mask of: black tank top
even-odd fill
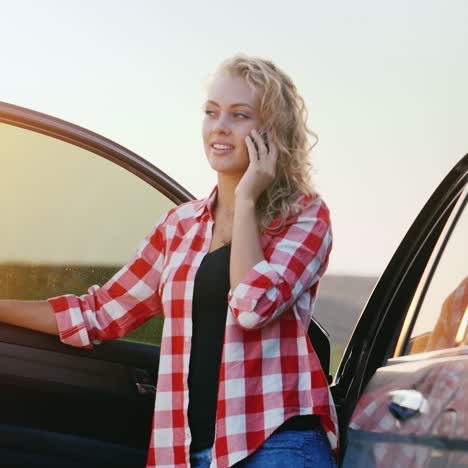
[[[192,316],[193,330],[188,380],[189,394],[188,419],[192,436],[191,451],[195,451],[211,447],[214,441],[214,434],[219,374],[227,311],[227,297],[230,287],[229,270],[231,245],[226,245],[205,255],[195,276],[194,286]],[[298,430],[315,429],[321,425],[317,415],[292,417],[277,429],[277,432],[285,430]]]
[[[230,288],[229,273],[230,243],[205,255],[195,277],[192,314],[193,330],[188,380],[189,396],[188,418],[192,436],[191,450],[200,450],[212,446],[214,439],[214,431],[219,373],[227,311],[227,296]]]

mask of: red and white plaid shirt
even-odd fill
[[[276,234],[267,229],[260,237],[265,259],[252,268],[234,290],[229,291],[226,325],[220,370],[214,446],[211,467],[230,467],[253,452],[287,419],[295,415],[318,414],[333,450],[337,449],[337,417],[325,375],[307,334],[319,282],[327,266],[332,243],[329,211],[322,199],[303,195],[300,200],[305,209],[300,214],[290,218],[281,232]],[[81,296],[67,295],[48,299],[55,312],[61,341],[77,347],[91,347],[101,341],[122,337],[161,311],[164,318],[152,435],[146,467],[190,467],[189,452],[191,438],[187,415],[189,393],[187,384],[192,334],[192,301],[195,275],[202,260],[209,250],[214,222],[213,211],[218,190],[216,185],[210,195],[204,199],[187,202],[168,211],[142,243],[133,259],[103,286],[91,286],[88,294]]]

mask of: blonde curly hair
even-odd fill
[[[215,71],[213,77],[223,73],[243,77],[249,85],[258,92],[261,98],[260,105],[260,116],[261,124],[260,133],[270,131],[272,139],[278,150],[278,155],[275,179],[262,194],[259,198],[256,205],[256,213],[260,228],[262,232],[268,228],[274,219],[278,218],[279,222],[272,231],[280,231],[288,218],[298,214],[302,208],[296,202],[301,195],[310,195],[314,198],[320,195],[315,190],[311,175],[312,165],[309,159],[310,152],[319,139],[315,133],[308,129],[307,122],[308,115],[304,100],[298,93],[296,88],[289,76],[268,60],[243,54],[237,54],[221,63]],[[309,136],[316,138],[314,144],[310,144]]]

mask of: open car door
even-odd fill
[[[468,214],[467,205],[468,156],[467,154],[443,180],[412,225],[375,288],[361,316],[346,350],[332,388],[339,415],[342,435],[342,467],[455,467],[468,466],[468,295]]]
[[[142,241],[166,209],[194,197],[172,179],[143,159],[115,143],[87,130],[49,116],[0,102],[0,214],[2,221],[0,232],[0,299],[37,300],[69,293],[81,295],[93,284],[103,284],[131,258]],[[107,342],[88,350],[75,348],[61,343],[57,337],[2,324],[0,328],[0,466],[86,467],[91,466],[145,466],[152,420],[162,318],[155,317],[135,331],[126,339]]]

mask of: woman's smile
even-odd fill
[[[235,147],[233,145],[218,143],[212,143],[211,146],[212,150],[215,155],[224,155],[232,152],[233,151]]]

